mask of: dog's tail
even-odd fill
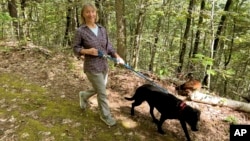
[[[132,101],[134,100],[134,97],[128,98],[130,97],[123,97],[127,100]]]

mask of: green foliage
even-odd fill
[[[207,74],[216,75],[216,71],[211,69],[208,69],[206,72]]]
[[[229,69],[225,70],[220,70],[219,73],[224,79],[232,77],[235,75],[235,71],[232,69]]]
[[[12,19],[8,13],[6,12],[0,12],[0,21],[5,22],[6,21],[10,21]]]
[[[212,2],[206,1],[204,9],[201,14],[202,22],[199,26],[198,21],[200,17],[200,1],[196,1],[192,16],[192,20],[190,30],[187,41],[186,53],[184,54],[185,60],[190,60],[195,66],[195,70],[200,72],[199,76],[208,73],[212,75],[217,76],[216,80],[210,80],[220,82],[227,78],[234,79],[230,76],[236,75],[234,78],[241,78],[242,80],[247,87],[250,83],[248,77],[242,78],[243,74],[249,76],[249,65],[248,63],[250,30],[248,26],[250,22],[249,13],[250,1],[236,1],[231,4],[229,12],[224,11],[226,0],[222,1],[215,1],[215,8],[212,12]],[[179,53],[183,39],[184,30],[188,13],[187,9],[189,1],[178,0],[174,1],[167,1],[155,0],[140,1],[138,0],[126,0],[124,10],[126,23],[125,27],[126,31],[127,56],[126,60],[133,60],[133,55],[136,32],[138,16],[145,11],[144,16],[142,27],[142,31],[139,42],[141,47],[139,55],[139,69],[148,69],[153,47],[157,47],[154,64],[154,73],[161,75],[170,75],[175,73],[176,68],[179,64]],[[72,10],[77,11],[72,13],[68,18],[72,19],[72,25],[68,37],[73,40],[77,20],[82,5],[84,1],[76,1],[48,0],[46,1],[26,1],[25,11],[21,11],[20,3],[16,4],[19,15],[18,19],[12,19],[8,13],[7,1],[0,8],[0,38],[14,38],[15,30],[12,22],[17,20],[19,27],[23,27],[24,33],[28,38],[21,40],[19,44],[23,46],[31,42],[37,45],[42,45],[48,47],[62,47],[65,35],[67,12],[69,7],[72,6]],[[103,11],[107,16],[101,18],[107,22],[106,27],[113,45],[115,46],[117,30],[116,23],[115,3],[110,1],[100,1],[102,5]],[[222,15],[226,15],[226,19],[222,34],[219,37],[220,40],[216,58],[214,59],[210,58],[211,50],[210,51],[211,43],[215,37],[212,33],[216,34],[220,20]],[[189,57],[193,50],[195,37],[198,29],[200,30],[200,36],[198,52],[195,57],[190,59]],[[229,56],[232,57],[227,67],[223,69],[223,59]],[[228,84],[229,88],[240,90],[238,84]],[[188,65],[189,61],[185,61],[183,70],[189,70]],[[222,92],[221,87],[215,87],[216,91]],[[206,66],[212,66],[212,70],[207,70]],[[160,18],[162,18],[161,25],[158,24]],[[238,93],[245,93],[245,91],[238,91]],[[158,38],[157,43],[155,38],[157,34]],[[20,13],[24,12],[25,17]],[[156,30],[160,26],[160,31]],[[5,48],[0,50],[9,50]],[[228,49],[232,46],[232,50]]]
[[[195,54],[195,58],[192,58],[191,61],[196,64],[196,63],[200,63],[201,65],[205,67],[209,65],[213,65],[213,61],[215,61],[213,59],[202,54]]]
[[[11,31],[6,30],[10,27],[9,26],[10,22],[11,24],[12,19],[8,13],[6,12],[1,12],[0,10],[0,39],[3,38],[4,38],[5,34]]]
[[[229,115],[229,116],[226,117],[225,121],[230,123],[231,124],[237,124],[238,123],[238,119],[234,116]]]

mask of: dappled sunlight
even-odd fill
[[[138,126],[137,122],[134,121],[130,119],[125,119],[121,121],[121,123],[123,126],[124,127],[129,129],[136,128]]]
[[[18,128],[29,119],[34,124],[27,124],[20,137],[30,138],[34,131],[29,129],[37,128],[36,133],[51,133],[46,139],[53,137],[57,139],[67,138],[79,140],[96,140],[104,137],[121,141],[139,141],[143,140],[150,141],[181,141],[186,139],[180,124],[177,120],[166,120],[163,125],[163,129],[167,135],[162,135],[158,133],[156,124],[152,122],[152,119],[149,113],[149,105],[145,102],[135,108],[135,116],[130,115],[132,101],[127,101],[124,97],[131,97],[137,87],[146,82],[128,70],[114,67],[110,71],[107,89],[109,104],[112,114],[117,121],[117,125],[113,127],[109,128],[99,119],[99,115],[97,99],[96,95],[89,99],[89,108],[85,111],[81,110],[79,106],[79,99],[78,95],[79,91],[85,90],[91,88],[90,84],[82,71],[82,62],[71,56],[59,53],[52,56],[48,59],[44,53],[36,50],[30,49],[17,50],[9,46],[8,50],[0,51],[0,70],[1,74],[11,74],[0,82],[3,86],[0,90],[2,92],[7,92],[8,94],[4,95],[0,93],[2,98],[0,102],[2,108],[0,121],[2,121],[0,133],[4,134],[0,138],[10,138],[11,134],[6,133],[10,131],[15,134]],[[200,130],[197,132],[192,132],[188,125],[191,138],[204,141],[217,141],[228,140],[229,136],[229,126],[231,122],[236,122],[240,124],[250,123],[250,116],[246,113],[235,111],[229,108],[190,101],[186,101],[186,103],[199,109],[202,111],[201,115]],[[155,79],[156,83],[166,88],[172,88],[167,82],[163,83],[160,79]],[[29,82],[24,85],[22,80],[27,80],[32,83],[32,88]],[[159,120],[160,114],[155,109],[155,115]],[[16,93],[20,93],[24,98],[15,96]],[[53,126],[54,132],[48,128]],[[20,83],[13,83],[20,79]],[[41,124],[34,121],[36,120],[41,121]],[[220,140],[216,138],[216,136],[220,136]],[[200,92],[195,91],[194,95]],[[26,109],[17,111],[17,109]],[[44,95],[39,94],[44,92]],[[47,130],[40,130],[44,128]]]

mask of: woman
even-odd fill
[[[81,14],[82,22],[83,24],[77,29],[75,37],[74,47],[74,51],[77,56],[81,56],[84,55],[84,72],[92,85],[93,89],[85,91],[81,91],[79,94],[80,100],[80,107],[85,110],[87,101],[90,97],[97,93],[98,106],[100,111],[100,119],[106,123],[107,125],[112,126],[116,124],[115,120],[112,116],[108,105],[108,101],[106,91],[107,76],[108,66],[107,60],[101,54],[107,55],[106,54],[110,55],[115,58],[116,58],[118,63],[124,64],[123,60],[115,51],[110,43],[108,39],[107,33],[105,28],[97,23],[98,20],[97,9],[94,4],[85,4],[82,8]]]

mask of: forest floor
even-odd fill
[[[31,45],[20,47],[14,43],[10,42],[0,42],[0,107],[0,141],[57,141],[61,140],[68,141],[181,141],[186,140],[185,136],[180,124],[177,120],[166,120],[163,125],[163,129],[166,131],[166,135],[161,135],[157,133],[156,125],[152,121],[149,112],[149,108],[146,102],[136,108],[135,116],[131,118],[130,113],[131,101],[125,101],[124,96],[132,96],[136,88],[146,82],[137,76],[132,72],[121,67],[115,67],[110,61],[110,69],[107,89],[110,105],[113,115],[117,120],[117,125],[113,127],[107,127],[99,118],[96,96],[89,98],[90,106],[86,111],[80,110],[78,92],[87,89],[91,87],[88,81],[82,71],[82,61],[75,58],[71,53],[71,49],[59,50],[55,49],[51,50],[45,49]],[[222,107],[187,101],[188,104],[201,110],[201,119],[199,123],[199,131],[193,133],[188,126],[188,129],[192,140],[197,141],[229,141],[229,128],[231,123],[244,124],[250,124],[250,114],[233,110],[226,107]],[[156,79],[157,83],[172,91],[171,87],[166,80]],[[159,118],[159,113],[155,112]]]

